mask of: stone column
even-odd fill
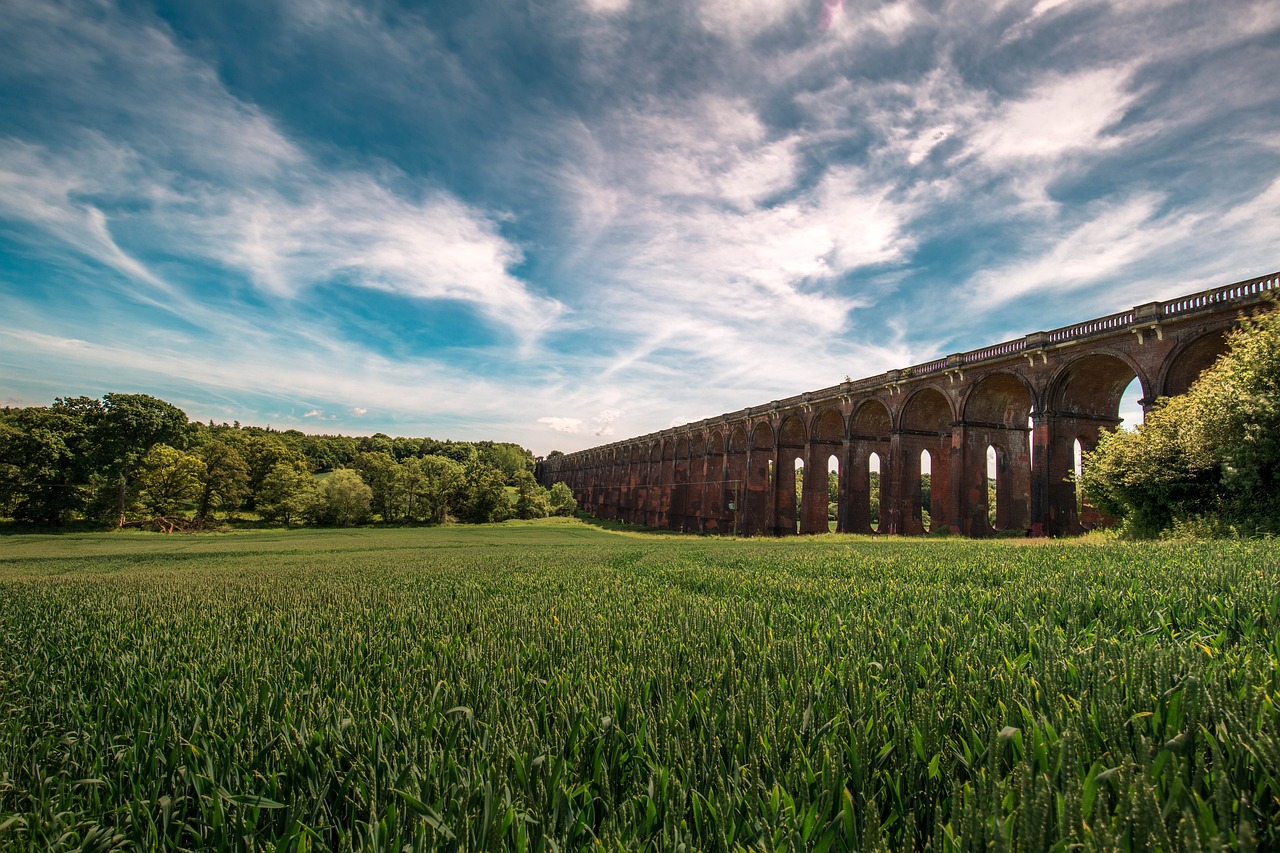
[[[829,532],[828,513],[828,475],[827,462],[833,448],[824,444],[815,444],[811,442],[806,448],[805,455],[804,479],[799,533],[804,534],[819,534]]]

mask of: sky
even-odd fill
[[[539,454],[580,449],[648,432],[1280,269],[1280,3],[1242,0],[990,0],[473,0],[418,3],[273,0],[194,2],[7,0],[0,35],[0,405],[46,405],[58,396],[147,392],[180,406],[191,418],[326,433],[517,441]]]

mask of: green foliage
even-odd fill
[[[1090,502],[1105,513],[1122,520],[1133,535],[1152,536],[1175,526],[1184,531],[1196,526],[1195,519],[1212,519],[1215,528],[1229,527],[1248,533],[1280,533],[1280,311],[1246,321],[1228,337],[1229,349],[1182,397],[1160,400],[1135,432],[1117,431],[1103,434],[1096,448],[1085,456],[1081,482]]]
[[[316,484],[311,475],[290,461],[279,461],[264,476],[257,495],[257,510],[265,519],[283,522],[287,525],[296,520],[313,507],[315,503]]]
[[[1183,850],[1280,848],[1280,706],[1276,543],[1270,541],[1076,544],[822,539],[748,542],[603,533],[575,521],[547,520],[490,527],[192,535],[179,554],[161,537],[13,537],[0,564],[0,757],[0,847],[25,850],[128,849],[757,850]]]
[[[234,445],[219,439],[211,439],[199,449],[199,453],[203,466],[200,476],[201,492],[197,515],[201,518],[210,518],[215,506],[230,516],[249,493],[249,470],[246,462]]]
[[[1191,426],[1199,408],[1197,402],[1189,395],[1159,400],[1136,431],[1103,431],[1095,449],[1085,454],[1080,482],[1089,503],[1108,515],[1124,520],[1127,532],[1141,537],[1156,536],[1176,519],[1215,510],[1220,489],[1220,470],[1201,442],[1202,431]]]
[[[244,438],[240,451],[247,466],[249,479],[248,484],[249,494],[247,502],[250,508],[257,508],[262,500],[264,484],[269,474],[277,465],[284,464],[301,473],[309,470],[305,456],[299,452],[288,447],[280,437],[268,433],[250,432]]]
[[[179,408],[147,394],[109,394],[104,395],[100,407],[87,398],[58,402],[70,409],[83,411],[91,428],[96,457],[93,461],[100,485],[96,508],[101,516],[111,515],[123,524],[140,487],[135,478],[144,458],[155,445],[164,444],[180,448],[185,446],[187,417]]]
[[[423,478],[423,485],[416,505],[420,514],[415,517],[430,523],[441,524],[447,520],[451,510],[461,505],[465,499],[465,473],[463,467],[454,460],[440,456],[423,456],[417,463]]]
[[[394,522],[400,519],[403,505],[402,496],[403,480],[400,476],[400,465],[390,453],[385,451],[369,451],[358,454],[353,466],[372,491],[372,510],[386,522]]]
[[[485,523],[503,521],[511,516],[512,508],[507,496],[505,478],[501,472],[485,464],[473,455],[464,471],[460,496],[461,500],[457,507],[457,514],[460,519],[472,523]]]
[[[200,491],[201,477],[207,469],[200,457],[186,453],[164,444],[153,446],[142,460],[138,476],[143,501],[154,514],[164,516],[174,513],[180,503],[196,498]]]
[[[568,485],[562,482],[556,482],[549,490],[549,505],[550,515],[568,517],[573,516],[578,507],[577,501]]]
[[[279,431],[239,425],[188,423],[185,414],[168,403],[143,394],[109,394],[100,400],[86,397],[59,398],[50,406],[0,409],[0,517],[50,527],[88,518],[120,526],[137,510],[168,515],[187,512],[208,520],[217,511],[231,519],[240,510],[256,511],[265,520],[298,520],[310,504],[302,474],[355,467],[373,492],[373,510],[385,523],[418,522],[441,524],[453,518],[488,521],[510,516],[509,502],[496,500],[495,476],[505,485],[534,470],[533,455],[518,445],[501,442],[459,442],[389,436],[380,433],[364,438],[307,435],[297,430]],[[190,493],[190,457],[199,458],[198,490]],[[294,473],[271,475],[283,464]],[[161,445],[168,449],[144,460]]]
[[[86,509],[89,496],[89,458],[93,448],[91,424],[74,412],[56,406],[49,408],[28,408],[11,410],[0,423],[0,503],[12,517],[20,521],[52,527],[61,526]]]
[[[547,490],[534,478],[533,474],[527,471],[519,471],[515,479],[516,499],[514,507],[514,517],[521,519],[535,519],[544,518],[550,515],[550,504]]]
[[[877,529],[880,522],[881,496],[881,480],[879,471],[870,471],[869,476],[870,506],[869,505],[870,521],[870,525],[873,530]]]
[[[533,474],[536,464],[532,453],[517,444],[482,441],[475,444],[477,455],[482,462],[500,471],[509,485],[518,485],[517,480],[523,474]]]
[[[351,469],[340,468],[334,471],[316,487],[314,500],[307,509],[307,515],[312,521],[324,525],[345,527],[362,524],[369,519],[373,496],[373,492],[357,472]]]

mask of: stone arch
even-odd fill
[[[880,519],[886,519],[888,513],[887,490],[884,486],[886,474],[889,470],[892,418],[888,407],[880,399],[872,398],[860,403],[848,421],[847,438],[840,471],[841,483],[838,513],[838,529],[844,532],[859,533],[872,533],[870,504],[872,497],[870,461],[873,452],[880,461],[878,514]]]
[[[793,413],[785,417],[780,426],[778,436],[778,445],[784,447],[799,448],[804,446],[808,438],[806,426],[799,414]]]
[[[946,394],[934,386],[926,386],[914,392],[902,407],[899,419],[899,429],[941,434],[950,432],[952,423],[956,420],[952,405]]]
[[[721,495],[721,501],[728,530],[740,534],[743,530],[743,513],[746,497],[747,461],[750,439],[745,425],[740,423],[730,429],[728,437],[725,464],[725,478]]]
[[[750,448],[753,450],[772,450],[774,446],[774,432],[771,426],[765,421],[760,421],[752,428]]]
[[[1031,523],[1031,446],[1028,422],[1035,403],[1034,393],[1021,376],[1010,372],[995,372],[980,379],[967,392],[963,406],[963,421],[961,506],[962,528],[968,535],[979,535],[993,530],[1028,530]],[[993,506],[989,492],[989,449],[994,450],[996,461],[994,473],[995,499]]]
[[[711,429],[701,435],[702,461],[702,484],[699,508],[700,528],[705,531],[718,532],[728,529],[723,498],[725,474],[724,469],[724,441],[722,433],[717,429]]]
[[[886,516],[891,532],[915,535],[924,533],[920,483],[922,451],[930,452],[931,480],[929,516],[932,527],[949,527],[953,525],[951,491],[952,474],[952,434],[956,418],[952,400],[941,390],[931,384],[912,392],[900,410],[896,452],[889,457],[889,473],[885,476],[883,460],[881,480],[884,503],[882,515]]]
[[[850,419],[849,424],[849,434],[851,438],[874,439],[880,439],[887,442],[892,428],[892,421],[890,413],[886,405],[878,399],[870,399],[861,404]]]
[[[827,408],[820,411],[811,418],[809,426],[810,440],[804,470],[804,479],[799,517],[799,532],[803,534],[819,534],[829,532],[828,509],[831,482],[836,484],[838,519],[840,472],[843,467],[838,452],[843,441],[845,421],[838,409]],[[836,460],[834,479],[829,470],[829,461],[834,456]]]
[[[1118,422],[1117,414],[1121,397],[1131,381],[1136,377],[1140,381],[1145,399],[1151,399],[1151,383],[1143,370],[1127,355],[1106,350],[1098,350],[1073,359],[1062,367],[1051,380],[1045,408],[1060,415],[1103,418]]]
[[[1228,351],[1227,336],[1228,330],[1224,328],[1206,333],[1186,342],[1169,354],[1163,366],[1157,387],[1159,396],[1173,397],[1186,393],[1202,372]]]
[[[1103,347],[1070,360],[1055,373],[1046,391],[1044,411],[1036,416],[1036,466],[1039,472],[1032,501],[1043,507],[1034,515],[1044,519],[1045,531],[1053,534],[1083,532],[1082,514],[1077,505],[1075,485],[1070,478],[1074,472],[1076,439],[1087,449],[1095,446],[1103,429],[1113,429],[1120,423],[1119,404],[1126,389],[1135,378],[1139,381],[1145,401],[1152,399],[1152,384],[1145,371],[1126,354]],[[1106,523],[1106,518],[1085,511],[1092,523]]]
[[[1025,430],[1030,413],[1034,405],[1034,393],[1023,378],[1013,373],[999,372],[985,377],[973,385],[965,396],[963,406],[963,420],[966,424],[979,423],[990,424]]]
[[[690,496],[691,440],[690,435],[686,433],[675,438],[674,460],[671,464],[669,484],[666,490],[668,497],[667,525],[668,529],[685,531],[691,528],[691,507]]]
[[[717,429],[712,429],[706,433],[705,440],[705,453],[710,456],[723,454],[724,450],[724,435]]]
[[[809,432],[812,442],[838,443],[842,440],[844,433],[844,418],[838,410],[831,408],[827,408],[818,412],[811,420]]]
[[[799,530],[799,509],[803,499],[798,500],[797,491],[805,485],[803,479],[797,481],[797,466],[805,464],[804,454],[808,439],[808,431],[803,418],[798,412],[793,412],[784,417],[779,428],[774,463],[772,500],[774,511],[769,531],[776,535],[793,535]]]

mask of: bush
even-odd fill
[[[551,487],[549,500],[550,508],[550,514],[554,516],[572,516],[578,507],[577,502],[573,495],[571,490],[565,483],[557,482]]]
[[[369,520],[373,495],[371,487],[365,483],[358,473],[351,469],[341,468],[332,472],[317,488],[313,505],[308,514],[313,522],[335,526],[351,526],[364,523]]]

